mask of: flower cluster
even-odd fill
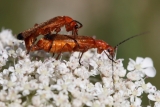
[[[3,30],[0,34],[0,107],[65,107],[107,107],[142,107],[142,97],[143,93],[147,93],[149,101],[154,101],[154,107],[160,107],[160,91],[154,86],[150,83],[146,83],[145,80],[148,77],[154,77],[156,73],[153,63],[151,58],[145,58],[137,57],[136,61],[130,59],[127,70],[123,67],[123,59],[117,59],[115,63],[110,60],[104,53],[98,55],[95,50],[91,50],[86,52],[83,56],[81,60],[82,65],[79,64],[79,53],[77,52],[72,53],[68,61],[64,60],[56,60],[47,53],[45,52],[37,52],[30,54],[26,54],[23,42],[15,39],[10,30]],[[153,105],[148,104],[148,107],[150,107]]]

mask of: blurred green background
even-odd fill
[[[57,16],[62,16],[64,15],[69,16],[76,20],[81,22],[84,26],[79,31],[79,35],[85,35],[96,36],[96,38],[101,39],[105,41],[111,45],[114,46],[121,41],[129,37],[146,31],[150,31],[150,33],[133,39],[128,41],[122,45],[118,49],[117,58],[125,58],[124,63],[127,67],[128,59],[130,58],[134,59],[138,56],[145,57],[150,57],[153,59],[155,67],[158,73],[155,78],[146,79],[149,81],[159,89],[160,89],[160,84],[157,82],[160,81],[160,64],[159,66],[160,58],[157,56],[160,55],[160,49],[159,45],[160,39],[160,0],[91,0],[42,0],[34,0],[36,1],[30,0],[23,1],[21,0],[12,1],[4,0],[0,0],[0,28],[4,28],[11,29],[15,35],[22,31],[23,31],[31,27],[36,23],[40,23]]]

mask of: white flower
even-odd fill
[[[130,102],[128,100],[124,100],[123,102],[115,102],[114,105],[113,105],[114,107],[132,107],[130,104]],[[133,107],[134,107],[134,106]]]
[[[106,107],[105,104],[101,103],[99,100],[95,100],[92,105],[92,107]]]
[[[21,71],[20,72],[24,74],[26,73],[30,74],[31,73],[35,70],[34,63],[35,62],[31,62],[31,60],[27,58],[23,60],[19,60],[18,64],[19,62],[21,69]],[[19,71],[19,68],[18,69]]]
[[[32,104],[35,106],[40,106],[41,102],[40,96],[33,96],[32,99]]]
[[[73,93],[72,91],[71,93],[75,98],[80,100],[80,101],[88,106],[91,106],[92,104],[92,102],[91,102],[93,99],[94,98],[93,95],[85,92],[76,91],[76,89]]]
[[[102,81],[104,86],[107,88],[112,88],[113,86],[113,81],[112,77],[108,78],[104,77],[102,77]],[[96,87],[96,84],[95,85]]]
[[[132,102],[131,106],[135,107],[133,106],[138,107],[141,105],[142,101],[140,98],[136,97],[134,97],[136,98],[132,100]]]
[[[53,98],[54,95],[52,91],[51,92],[51,88],[47,86],[45,86],[43,90],[37,90],[37,93],[36,94],[40,96],[43,103],[44,102],[47,100],[51,100],[49,99]]]
[[[7,107],[5,103],[0,101],[0,107]]]
[[[142,57],[137,57],[136,61],[135,61],[131,59],[130,60],[130,61],[127,68],[127,69],[132,72],[129,72],[127,75],[127,77],[132,80],[138,80],[145,76],[145,75],[149,77],[154,77],[156,75],[156,71],[154,67],[153,68],[153,63],[151,59],[151,58],[146,57],[145,59],[141,58]]]
[[[153,100],[151,101],[155,101],[155,103],[156,107],[160,106],[160,91],[159,90],[153,93],[151,93],[148,95],[148,99]]]
[[[131,91],[130,100],[130,101],[132,104],[132,105],[136,106],[140,106],[142,101],[141,100],[141,99],[137,97],[141,95],[142,95],[143,91],[144,90],[140,87],[137,89],[135,89]]]
[[[49,77],[47,76],[42,75],[40,76],[39,77],[39,81],[43,84],[48,86],[50,81]]]
[[[160,103],[160,91],[155,91],[157,92],[151,93],[149,94],[148,97],[150,100],[155,101]]]
[[[71,58],[70,56],[69,61],[66,62],[66,64],[69,68],[73,70],[80,66],[79,63],[78,53],[79,54],[78,52],[73,52],[75,53],[71,54]]]
[[[111,106],[113,105],[114,99],[116,101],[112,96],[108,96],[104,93],[103,93],[99,95],[98,96],[98,100],[103,104]]]
[[[8,91],[8,95],[6,97],[7,100],[11,101],[15,101],[15,99],[17,99],[21,97],[21,96],[18,92],[18,91],[12,88],[11,87]]]
[[[91,66],[94,68],[92,69],[97,69],[98,66],[96,61],[94,59],[90,59],[89,61]]]
[[[57,80],[56,84],[55,84],[51,86],[52,88],[52,90],[59,90],[60,91],[61,89],[62,92],[66,92],[70,90],[74,87],[75,87],[75,82],[73,85],[73,78],[74,80],[73,75],[69,74],[66,74],[66,75],[61,78],[62,79],[57,79]],[[80,84],[80,83],[79,82],[79,84]]]
[[[23,96],[26,96],[30,94],[29,90],[25,90],[22,92]]]
[[[87,84],[90,82],[86,79],[80,78],[74,78],[73,82],[75,86],[76,87],[81,89],[79,90],[86,90],[87,86]]]
[[[28,78],[25,76],[22,80],[21,78],[21,82],[18,84],[17,85],[15,89],[19,91],[22,91],[22,95],[25,96],[30,94],[30,92],[31,92],[38,89],[39,83],[38,85],[37,80],[32,80],[28,82]]]
[[[155,102],[154,107],[160,107],[160,102]]]
[[[53,62],[52,58],[51,60],[47,59],[42,63],[40,61],[36,62],[38,61],[35,61],[35,67],[38,67],[37,72],[39,74],[45,76],[52,77],[52,75],[54,71],[53,69],[55,68],[55,67],[52,62]]]
[[[115,61],[117,62],[115,64],[113,61],[113,71],[115,76],[124,77],[126,75],[126,71],[123,66],[123,62],[122,64],[123,59],[119,59]]]
[[[12,31],[8,29],[6,30],[2,30],[0,33],[0,40],[3,45],[3,48],[2,46],[0,50],[4,49],[6,46],[13,46],[15,42],[16,44],[18,42],[12,34]],[[7,38],[7,39],[6,40],[6,38]]]
[[[15,86],[16,84],[16,82],[12,82],[11,80],[6,80],[6,78],[3,82],[5,83],[2,84],[3,90],[9,89]]]
[[[0,49],[0,70],[2,66],[6,65],[6,63],[8,60],[8,55],[6,51],[6,50],[1,51]]]
[[[86,86],[86,88],[85,88],[87,92],[89,92],[93,93],[94,91],[94,84],[92,83],[87,83]]]
[[[7,51],[3,51],[2,53],[2,57],[5,59],[9,58],[8,57],[8,52]]]
[[[95,88],[94,89],[95,93],[93,94],[97,95],[101,94],[104,90],[103,91],[102,83],[101,85],[98,81],[96,84],[95,82]]]
[[[59,94],[55,95],[53,95],[54,102],[53,100],[53,102],[57,105],[55,106],[59,106],[63,107],[68,106],[64,104],[70,103],[69,102],[68,95],[66,95],[61,92]]]
[[[2,90],[0,92],[0,101],[4,101],[5,102],[6,101],[6,97],[8,93],[6,92],[8,91]]]
[[[81,107],[82,105],[82,104],[81,100],[75,99],[72,101],[72,105],[75,107]]]
[[[11,74],[10,75],[10,80],[13,82],[15,82],[17,79],[16,75],[13,73]]]
[[[29,84],[28,84],[30,88],[29,87],[30,90],[34,90],[38,89],[38,85],[40,85],[36,82],[38,81],[33,79],[29,81]]]
[[[142,73],[138,71],[131,71],[133,72],[129,72],[127,75],[127,78],[131,80],[140,80],[141,79],[141,75]]]
[[[81,78],[85,79],[89,78],[89,73],[87,69],[83,66],[82,67],[75,69],[74,74],[80,77]]]
[[[131,81],[129,81],[125,83],[127,88],[130,90],[134,90],[136,87],[136,85]]]
[[[18,57],[17,56],[17,55],[14,49],[9,49],[8,51],[8,55],[13,57],[14,58]]]
[[[56,71],[59,72],[61,73],[59,74],[65,74],[69,72],[69,70],[66,65],[65,63],[62,63],[57,66],[56,67]]]
[[[7,106],[9,107],[24,107],[20,104],[15,102],[12,102],[12,103]]]
[[[30,56],[26,54],[26,51],[22,50],[22,48],[18,48],[16,51],[16,55],[21,58],[28,58]]]
[[[155,86],[154,86],[150,83],[145,84],[143,81],[142,86],[143,90],[147,93],[153,93],[157,90]]]

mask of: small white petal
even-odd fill
[[[103,92],[102,83],[101,85],[98,81],[95,85],[95,89],[97,94],[99,94]]]
[[[124,77],[126,74],[126,70],[124,69],[125,70],[121,70],[118,74],[120,77]]]
[[[136,63],[135,62],[133,59],[128,59],[130,60],[127,67],[128,70],[131,71],[135,69],[135,67],[134,67]]]
[[[3,53],[2,55],[6,60],[8,58],[8,54],[7,53]]]
[[[127,68],[128,71],[133,71],[134,70],[134,66],[128,65]]]
[[[0,107],[6,107],[6,104],[4,102],[0,102]]]
[[[30,94],[29,90],[25,90],[22,92],[23,96],[26,96]]]
[[[58,90],[62,90],[62,87],[59,85],[52,85],[51,88],[52,90],[56,90],[54,89]]]
[[[157,89],[155,89],[157,88],[150,83],[147,83],[146,85],[149,93],[155,93]]]
[[[32,99],[32,104],[35,106],[39,106],[41,103],[40,97],[38,96],[33,96]]]
[[[160,102],[155,102],[154,107],[160,107]]]
[[[82,102],[81,101],[77,99],[73,99],[73,102],[72,103],[74,107],[78,107],[82,106]]]
[[[40,77],[39,75],[39,80],[42,84],[47,85],[49,84],[49,78],[50,77],[41,75]]]
[[[132,64],[136,64],[136,63],[133,59],[129,58],[129,59]]]
[[[126,82],[127,89],[128,87],[130,90],[134,90],[136,86],[132,81],[130,81]]]
[[[13,66],[10,66],[8,70],[11,72],[14,72],[15,71]]]
[[[17,80],[17,76],[16,78],[15,74],[12,73],[10,76],[11,81],[14,82]]]
[[[134,102],[134,96],[132,94],[130,97],[130,102]]]
[[[155,101],[156,100],[153,94],[149,94],[148,96],[148,100],[149,99],[153,101]]]
[[[141,57],[137,57],[136,60],[136,64],[139,64],[145,59]]]
[[[136,106],[140,106],[142,102],[142,100],[140,98],[136,97],[135,100],[135,102],[134,102]]]
[[[156,73],[156,71],[154,67],[150,67],[143,70],[143,72],[149,77],[155,77]]]
[[[4,82],[3,78],[0,78],[0,84],[4,84]]]
[[[151,58],[147,57],[146,57],[141,64],[142,68],[153,67],[153,62]]]
[[[143,92],[143,88],[141,87],[140,86],[137,90],[137,96],[140,96]]]
[[[9,70],[8,69],[4,69],[3,71],[3,75],[8,75],[9,74]]]

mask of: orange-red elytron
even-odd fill
[[[87,36],[80,36],[78,35],[75,40],[74,36],[68,35],[53,34],[51,35],[47,34],[49,35],[47,35],[42,38],[34,45],[33,46],[31,50],[32,51],[43,50],[45,51],[59,54],[58,57],[61,53],[66,52],[76,52],[74,51],[82,52],[80,59],[81,59],[82,56],[84,52],[85,52],[89,49],[93,48],[97,48],[98,53],[102,53],[102,51],[106,50],[111,56],[111,58],[109,57],[112,61],[112,59],[114,55],[114,51],[115,49],[105,42],[101,40],[97,40],[91,37]],[[80,61],[79,59],[79,62],[81,65]],[[106,51],[105,53],[107,54]]]
[[[65,26],[67,32],[72,31],[72,35],[78,35],[78,29],[82,27],[82,24],[81,23],[77,21],[72,19],[71,17],[65,16],[58,16],[56,17],[55,17],[47,21],[40,24],[35,24],[35,26],[34,27],[27,30],[18,34],[17,37],[20,40],[24,40],[25,42],[26,48],[28,52],[29,52],[33,44],[35,43],[36,39],[39,35],[43,35],[50,34],[54,31],[57,34],[59,31],[60,33],[61,27]]]

